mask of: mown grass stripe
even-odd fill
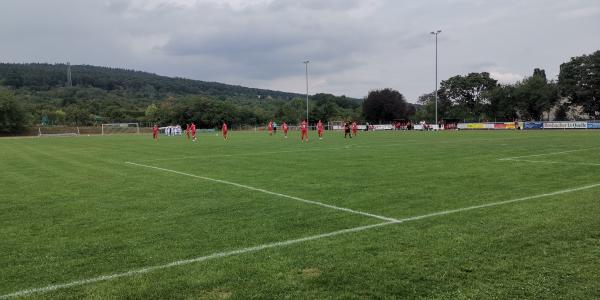
[[[40,288],[34,288],[22,290],[8,294],[1,295],[0,299],[4,299],[42,293],[89,284],[137,275],[174,267],[221,258],[269,249],[278,247],[282,247],[299,243],[321,239],[349,233],[353,233],[389,225],[419,220],[439,216],[508,204],[569,193],[600,187],[600,183],[599,183],[547,193],[507,200],[460,208],[458,209],[441,211],[423,215],[400,219],[393,221],[368,225],[335,231],[327,233],[300,238],[266,244],[234,250],[221,252],[195,258],[175,261],[167,264],[146,267],[125,272],[74,281],[67,283],[47,286]]]

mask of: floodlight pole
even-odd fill
[[[435,124],[438,124],[438,91],[438,40],[438,36],[441,32],[441,30],[436,30],[438,31],[434,31],[430,32],[430,34],[435,35],[435,43],[436,47],[435,56]]]
[[[308,93],[308,65],[310,61],[308,60],[302,62],[305,64],[306,88],[306,120],[308,123],[309,110]]]

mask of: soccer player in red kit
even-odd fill
[[[194,122],[192,122],[191,125],[192,140],[195,141],[196,141],[196,126]]]
[[[324,130],[324,126],[321,120],[319,120],[317,124],[317,128],[319,139],[322,139]]]
[[[157,125],[155,124],[152,130],[153,132],[153,138],[156,142],[158,140],[158,136],[159,130]]]
[[[285,138],[288,138],[287,133],[288,135],[288,126],[286,122],[283,122],[282,126]]]
[[[358,128],[357,129],[357,124],[356,122],[352,122],[352,135],[355,136],[356,136]]]
[[[269,135],[271,136],[273,133],[273,122],[271,121],[269,121],[268,126]]]
[[[186,124],[186,137],[188,141],[190,138],[190,132],[191,128],[190,124]]]
[[[228,133],[228,128],[226,123],[224,122],[223,121],[222,128],[222,134],[224,139],[226,140],[228,139],[227,135]]]
[[[305,120],[303,121],[302,121],[300,126],[301,132],[301,136],[302,142],[304,142],[304,138],[306,138],[306,142],[307,142],[309,141],[308,136],[308,125],[306,120]]]

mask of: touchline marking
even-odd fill
[[[499,160],[517,160],[521,158],[535,157],[552,155],[568,153],[584,151],[596,149],[598,149],[598,147],[594,147],[592,148],[588,148],[572,150],[556,152],[537,154],[529,155],[512,157],[504,158],[499,158]]]
[[[503,161],[508,161],[523,162],[534,163],[555,164],[579,165],[588,166],[600,166],[600,163],[593,163],[573,162],[569,162],[551,161],[535,160],[515,159],[500,159]]]
[[[169,169],[136,163],[130,162],[126,162],[126,164],[134,165],[136,166],[154,169],[177,174],[214,182],[235,186],[237,187],[264,193],[290,199],[302,202],[347,212],[351,213],[370,217],[375,218],[386,221],[396,222],[397,219],[387,217],[341,207],[336,206],[315,201],[303,199],[298,197],[287,195],[266,190],[232,182],[223,180],[217,179],[191,174]]]
[[[569,193],[600,187],[600,183],[590,185],[531,196],[496,202],[443,211],[386,222],[363,226],[340,230],[327,233],[283,241],[270,243],[251,247],[228,251],[219,252],[204,256],[184,260],[180,260],[165,264],[136,269],[125,272],[112,274],[74,281],[67,283],[47,286],[40,288],[33,288],[17,291],[9,294],[1,295],[0,299],[6,299],[16,297],[24,296],[36,293],[45,293],[57,290],[121,278],[148,273],[159,270],[200,262],[258,251],[278,247],[282,247],[299,243],[321,239],[349,233],[358,232],[389,225],[419,220],[437,216],[447,215],[461,212],[519,202],[529,200]]]

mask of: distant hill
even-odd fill
[[[142,94],[148,97],[156,99],[171,95],[190,95],[223,96],[229,98],[241,98],[264,99],[268,98],[286,100],[305,96],[300,94],[247,87],[173,77],[162,76],[151,73],[132,70],[86,65],[71,65],[72,86],[93,87],[108,91],[122,90],[132,94]],[[40,91],[45,91],[59,87],[65,87],[67,83],[67,64],[30,63],[26,64],[0,63],[0,83],[17,88],[25,88]]]
[[[273,120],[280,123],[284,121],[294,124],[299,123],[306,114],[305,95],[271,90],[251,88],[220,83],[168,77],[150,73],[131,70],[85,65],[71,65],[71,86],[67,81],[68,65],[38,63],[22,64],[0,63],[0,92],[13,99],[22,108],[26,126],[39,125],[96,125],[100,123],[121,122],[140,122],[146,125],[156,123],[165,125],[195,122],[202,128],[212,128],[220,126],[224,120],[235,127],[254,126]],[[310,95],[310,120],[313,124],[318,120],[360,119],[361,115],[361,100],[327,94]]]

